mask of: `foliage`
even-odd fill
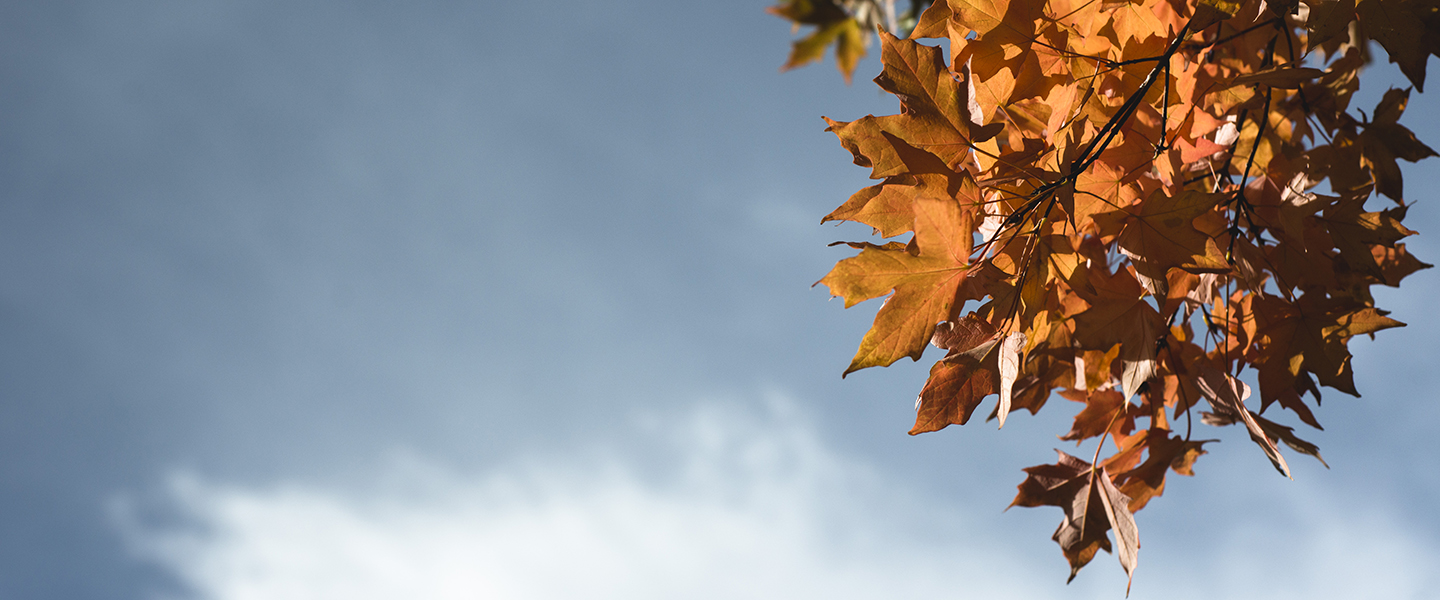
[[[785,0],[782,4],[769,8],[767,12],[792,21],[796,30],[803,25],[812,25],[816,28],[803,38],[794,42],[790,56],[783,69],[791,69],[822,59],[827,46],[834,45],[837,65],[848,84],[859,61],[867,54],[868,38],[865,33],[883,25],[890,30],[902,29],[908,31],[913,28],[924,6],[930,3],[915,0],[905,14],[896,14],[894,0]]]
[[[1347,344],[1352,337],[1402,325],[1375,306],[1372,285],[1394,285],[1426,265],[1406,250],[1404,189],[1397,158],[1413,162],[1436,154],[1399,123],[1411,91],[1391,88],[1373,109],[1349,111],[1370,40],[1380,44],[1417,89],[1423,89],[1427,58],[1440,52],[1440,5],[1433,0],[1047,0],[939,0],[914,22],[912,39],[947,38],[948,50],[880,32],[883,71],[874,82],[900,99],[899,114],[828,123],[841,142],[878,183],[856,193],[822,221],[857,221],[896,241],[846,243],[860,252],[839,262],[820,282],[849,305],[888,295],[846,372],[920,357],[928,344],[945,351],[920,392],[912,435],[967,423],[986,397],[999,396],[990,414],[1002,427],[1012,410],[1040,411],[1054,392],[1081,407],[1063,441],[1099,440],[1090,463],[1061,452],[1057,463],[1028,468],[1013,506],[1060,506],[1065,516],[1054,536],[1075,574],[1100,550],[1114,547],[1126,572],[1133,575],[1139,543],[1133,514],[1163,492],[1169,472],[1187,475],[1209,441],[1194,439],[1192,415],[1202,398],[1210,408],[1199,419],[1212,427],[1240,424],[1280,474],[1291,475],[1281,447],[1322,460],[1318,448],[1264,412],[1276,405],[1316,429],[1321,385],[1357,396]],[[891,4],[790,0],[771,12],[819,27],[797,44],[788,67],[814,60],[834,40],[843,72],[855,67],[860,4],[894,15]],[[1248,369],[1259,387],[1258,411],[1241,376]],[[1378,195],[1395,202],[1387,208],[1366,207]]]

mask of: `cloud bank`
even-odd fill
[[[399,457],[380,469],[367,490],[295,482],[252,488],[213,482],[194,474],[175,474],[164,492],[164,520],[145,519],[137,502],[118,498],[113,505],[116,522],[136,556],[173,574],[194,598],[221,600],[651,598],[1115,598],[1124,592],[1113,558],[1102,554],[1070,588],[1063,585],[1064,563],[1052,547],[1035,557],[1033,540],[1005,541],[1019,533],[966,520],[966,515],[993,515],[998,507],[965,507],[915,495],[866,464],[825,446],[788,402],[774,401],[767,410],[751,411],[709,405],[677,418],[653,418],[632,432],[653,442],[654,456],[608,448],[518,463],[475,476],[451,472],[420,457]],[[1290,598],[1417,597],[1437,582],[1425,573],[1440,555],[1377,513],[1341,522],[1332,510],[1318,504],[1300,515],[1308,527],[1267,526],[1256,520],[1219,525],[1234,529],[1213,552],[1182,550],[1188,564],[1148,564],[1142,550],[1136,598],[1147,589],[1177,598]],[[1174,588],[1173,576],[1197,567],[1209,574]],[[1366,560],[1355,562],[1348,548],[1367,544]]]

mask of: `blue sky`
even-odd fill
[[[0,598],[862,598],[910,594],[949,598],[1117,598],[1125,581],[1112,556],[1101,556],[1067,588],[1065,562],[1050,537],[1061,515],[1050,509],[1004,511],[1026,466],[1050,461],[1073,412],[1061,402],[998,431],[981,423],[914,438],[906,435],[927,361],[839,377],[875,308],[844,309],[812,284],[849,251],[825,245],[866,231],[818,225],[819,218],[867,181],[820,121],[894,112],[896,103],[868,82],[879,62],[867,59],[848,88],[830,64],[781,74],[790,29],[759,3],[236,2],[201,1],[5,3],[0,10],[0,386]],[[1315,440],[1333,468],[1295,457],[1295,482],[1279,477],[1240,431],[1214,431],[1224,441],[1138,516],[1143,545],[1133,598],[1418,598],[1433,595],[1440,556],[1440,474],[1428,458],[1436,407],[1435,272],[1425,270],[1379,300],[1409,327],[1353,342],[1360,399],[1327,392]],[[1434,166],[1407,168],[1412,253],[1435,262]],[[1440,141],[1436,98],[1414,95],[1405,121],[1427,140]],[[1371,107],[1396,74],[1377,64],[1359,106]]]

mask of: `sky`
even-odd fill
[[[788,24],[762,12],[766,2],[377,2],[156,0],[0,3],[0,516],[0,597],[37,599],[702,598],[1121,598],[1126,580],[1113,556],[1101,555],[1067,587],[1065,561],[1050,538],[1061,512],[1050,508],[1005,510],[1027,466],[1050,462],[1075,410],[1062,403],[1011,418],[1004,432],[979,422],[917,437],[906,436],[929,360],[840,377],[876,307],[844,309],[813,283],[850,250],[825,245],[869,233],[818,220],[868,181],[820,120],[893,113],[897,104],[867,81],[880,67],[868,58],[848,87],[830,64],[779,73],[791,38]],[[1326,392],[1320,431],[1306,431],[1332,467],[1296,456],[1290,482],[1234,427],[1205,434],[1224,440],[1138,515],[1142,544],[1132,598],[1422,598],[1436,595],[1440,557],[1440,474],[1427,455],[1440,412],[1433,303],[1440,281],[1426,270],[1376,297],[1409,327],[1352,342],[1359,399]],[[1412,253],[1438,259],[1435,163],[1406,167]],[[1440,142],[1440,99],[1415,94],[1404,121],[1424,139]],[[1357,105],[1371,107],[1389,85],[1403,86],[1391,65],[1375,64]]]

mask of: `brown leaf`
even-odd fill
[[[1413,132],[1395,122],[1403,111],[1408,99],[1408,91],[1391,89],[1377,107],[1375,121],[1367,125],[1360,135],[1362,155],[1371,169],[1377,191],[1397,201],[1403,201],[1403,178],[1395,159],[1413,162],[1437,155],[1435,151],[1417,139]]]
[[[1137,562],[1139,545],[1138,530],[1128,506],[1131,500],[1114,486],[1106,472],[1082,460],[1057,450],[1059,458],[1056,464],[1025,468],[1028,477],[1018,487],[1018,494],[1010,506],[1059,506],[1066,513],[1053,537],[1072,566],[1069,581],[1091,560],[1098,549],[1111,552],[1111,544],[1105,533],[1114,528],[1119,549],[1118,557],[1128,576],[1132,576]]]
[[[913,230],[915,200],[920,197],[943,198],[959,198],[963,204],[974,206],[979,204],[978,191],[972,177],[966,172],[958,173],[947,172],[891,176],[881,184],[865,188],[856,193],[845,203],[822,219],[821,223],[839,220],[858,222],[871,226],[883,237],[892,237]],[[943,165],[937,165],[937,170],[944,170]]]
[[[826,48],[832,44],[836,47],[837,66],[848,84],[859,61],[866,54],[864,34],[858,22],[829,0],[793,0],[784,5],[769,8],[768,12],[794,21],[798,24],[814,24],[817,28],[807,36],[794,42],[789,58],[781,70],[793,69],[822,59]]]
[[[1403,90],[1391,87],[1384,95],[1374,110],[1372,117],[1372,124],[1397,124],[1408,104],[1409,90]]]
[[[872,118],[877,131],[866,133],[871,139],[882,133],[903,139],[905,144],[930,153],[942,159],[952,170],[969,157],[974,142],[994,135],[999,127],[984,127],[976,121],[970,110],[971,94],[969,85],[958,82],[945,64],[941,49],[898,38],[882,31],[882,58],[885,68],[875,81],[880,87],[900,98],[902,111],[900,115]],[[879,140],[860,145],[863,151],[868,146],[876,149],[868,151],[867,156],[886,153]]]
[[[988,349],[994,348],[996,332],[992,326],[972,313],[960,321],[943,323],[938,326],[934,338],[935,346],[952,351],[948,357],[932,366],[929,378],[919,396],[916,421],[910,435],[940,430],[951,424],[964,425],[984,397],[996,391],[999,377],[997,356]],[[974,352],[984,345],[985,351]]]
[[[1241,9],[1241,4],[1234,0],[1199,0],[1196,5],[1195,14],[1190,23],[1190,31],[1195,32],[1202,31],[1215,23],[1232,18]]]
[[[1115,532],[1115,543],[1118,548],[1117,557],[1127,575],[1127,597],[1133,578],[1133,572],[1138,562],[1139,537],[1137,525],[1129,508],[1130,498],[1117,489],[1106,472],[1101,470],[1093,478],[1098,482],[1100,490],[1100,498],[1103,504],[1108,523]]]
[[[1127,433],[1133,429],[1133,417],[1125,419],[1129,406],[1122,394],[1113,390],[1099,390],[1087,392],[1068,390],[1059,393],[1069,400],[1085,403],[1085,407],[1074,419],[1071,430],[1059,439],[1067,441],[1077,441],[1100,436],[1108,430],[1118,437]]]
[[[1398,213],[1391,211],[1364,212],[1364,196],[1347,196],[1339,199],[1316,217],[1316,221],[1328,231],[1332,242],[1351,268],[1376,275],[1381,275],[1371,252],[1371,244],[1391,246],[1401,239],[1415,233],[1402,225],[1403,209]]]
[[[1317,446],[1296,436],[1292,427],[1278,424],[1255,414],[1255,419],[1267,436],[1273,440],[1279,439],[1292,449],[1303,454],[1309,455],[1315,458],[1328,469],[1328,465],[1320,454]]]
[[[871,179],[880,179],[915,173],[953,171],[940,157],[911,145],[887,128],[897,129],[893,119],[882,120],[871,115],[851,122],[841,122],[824,118],[828,126],[826,130],[835,134],[845,148],[852,153],[854,164],[871,169]]]
[[[948,2],[941,0],[932,4],[922,12],[914,29],[911,34],[911,39],[934,38],[945,38],[949,31],[949,24],[952,14]]]
[[[1422,3],[1416,2],[1402,2],[1360,1],[1356,6],[1358,19],[1367,34],[1384,48],[1391,62],[1398,64],[1402,72],[1423,92],[1427,60],[1430,53],[1426,40],[1427,32],[1426,21],[1414,10]]]
[[[1312,456],[1328,469],[1328,465],[1320,454],[1317,446],[1294,435],[1292,427],[1279,424],[1252,413],[1250,416],[1273,447],[1275,441],[1280,441],[1298,452]],[[1202,421],[1207,424],[1215,426],[1228,426],[1237,422],[1237,416],[1233,414],[1223,414],[1202,413]]]
[[[1393,248],[1380,245],[1372,245],[1372,253],[1382,272],[1382,281],[1386,286],[1398,287],[1403,278],[1417,271],[1433,267],[1433,265],[1425,263],[1408,253],[1404,243],[1398,243]]]
[[[1277,402],[1284,408],[1296,413],[1302,421],[1317,429],[1323,429],[1301,396],[1302,383],[1297,376],[1288,370],[1288,364],[1283,363],[1281,359],[1267,356],[1264,361],[1257,362],[1256,366],[1258,371],[1262,403],[1261,414],[1273,403]]]
[[[953,356],[968,352],[986,342],[993,342],[996,334],[994,327],[971,312],[959,321],[949,321],[938,324],[930,342],[939,349],[950,351],[948,356]],[[976,356],[977,360],[984,356]]]
[[[1172,470],[1182,475],[1193,476],[1192,465],[1197,457],[1206,453],[1202,446],[1216,440],[1187,441],[1179,437],[1172,436],[1167,429],[1153,428],[1131,438],[1138,444],[1142,444],[1148,455],[1143,464],[1117,474],[1114,481],[1122,493],[1131,498],[1129,508],[1131,512],[1137,512],[1145,507],[1150,499],[1163,494],[1167,471]],[[1105,465],[1107,469],[1112,468],[1108,460]]]
[[[1121,380],[1123,393],[1127,401],[1139,391],[1141,385],[1150,379],[1156,372],[1156,343],[1159,338],[1157,330],[1159,325],[1155,319],[1140,319],[1139,328],[1131,343],[1123,344],[1120,356],[1123,366]]]
[[[1273,359],[1281,361],[1291,375],[1299,375],[1301,368],[1314,374],[1319,383],[1356,396],[1347,343],[1352,336],[1405,325],[1385,316],[1386,312],[1342,298],[1325,298],[1307,293],[1292,304],[1272,297],[1261,298],[1256,303],[1256,315],[1260,327],[1258,332]]]
[[[1231,422],[1238,420],[1244,423],[1253,441],[1260,446],[1277,470],[1287,478],[1291,477],[1288,466],[1273,443],[1260,427],[1254,415],[1246,409],[1243,400],[1250,395],[1249,387],[1239,380],[1205,363],[1200,363],[1198,371],[1198,383],[1202,393],[1210,403],[1215,415],[1221,419]],[[1206,423],[1222,424],[1212,419]]]
[[[1306,25],[1308,31],[1306,53],[1310,52],[1336,37],[1346,33],[1350,24],[1355,18],[1356,0],[1334,0],[1332,1],[1317,1],[1307,2],[1310,10]]]

